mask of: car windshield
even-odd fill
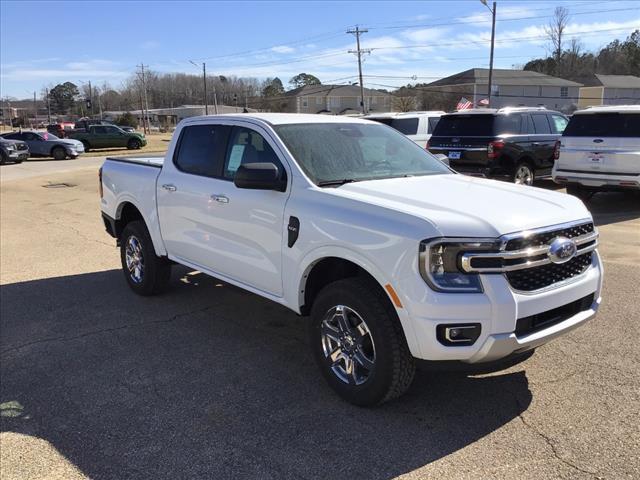
[[[352,123],[313,123],[311,124],[287,124],[274,127],[276,131],[305,173],[318,185],[356,181],[450,173],[449,169],[432,155],[398,132],[384,125]]]

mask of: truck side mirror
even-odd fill
[[[236,187],[246,189],[286,191],[286,182],[282,180],[278,167],[272,163],[247,163],[239,166],[234,177],[234,183]]]

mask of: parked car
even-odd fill
[[[561,138],[560,156],[553,169],[553,181],[567,186],[567,192],[586,199],[598,191],[613,190],[640,190],[640,105],[633,106],[601,106],[575,112]]]
[[[375,405],[401,395],[411,384],[417,360],[477,363],[509,358],[535,348],[587,322],[599,309],[602,278],[601,263],[597,250],[598,235],[589,212],[579,199],[562,193],[470,178],[456,173],[394,129],[366,120],[336,116],[264,113],[187,118],[180,123],[165,158],[108,158],[99,172],[102,215],[107,232],[118,239],[124,276],[131,290],[143,296],[158,293],[168,285],[172,262],[183,264],[264,297],[311,318],[308,324],[311,348],[324,378],[341,397],[358,405]]]
[[[47,132],[26,131],[14,132],[1,135],[5,138],[27,142],[31,156],[37,156],[52,157],[57,160],[63,160],[67,158],[77,158],[80,154],[84,153],[84,147],[81,141],[70,139],[62,139],[51,133]]]
[[[75,122],[74,130],[87,130],[90,126],[95,125],[114,125],[113,122],[108,121],[104,120],[86,119],[82,119]]]
[[[145,136],[139,133],[132,133],[126,132],[114,125],[90,125],[87,130],[78,130],[70,132],[68,137],[81,141],[86,152],[90,149],[102,148],[125,147],[129,149],[139,149],[147,144]]]
[[[451,167],[461,173],[491,177],[505,177],[517,184],[532,185],[536,178],[550,175],[555,160],[559,156],[560,137],[568,122],[567,117],[561,113],[540,107],[510,107],[497,110],[484,108],[460,111],[442,116],[436,127],[428,145],[429,152],[447,154]]]
[[[423,148],[425,148],[429,139],[431,138],[433,131],[439,120],[446,112],[442,111],[422,111],[418,112],[412,112],[371,114],[364,117],[364,118],[388,125],[406,135],[413,141]]]
[[[9,162],[21,163],[29,157],[29,151],[28,146],[25,142],[4,138],[0,136],[0,164],[5,164]]]

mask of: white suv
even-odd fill
[[[560,155],[553,168],[553,180],[557,183],[567,185],[567,192],[588,199],[595,191],[631,189],[640,190],[640,105],[635,106],[599,106],[576,112],[571,118],[561,138]]]
[[[364,118],[388,125],[402,133],[421,147],[426,148],[427,143],[431,136],[433,131],[441,116],[447,112],[441,111],[418,111],[416,112],[389,113],[381,114],[373,114],[365,116]]]

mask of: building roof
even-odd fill
[[[305,114],[289,113],[249,113],[245,114],[228,114],[191,117],[184,121],[190,123],[215,117],[233,118],[240,120],[252,119],[268,123],[273,125],[292,124],[321,123],[371,123],[373,122],[354,117],[331,115]]]
[[[609,88],[640,88],[640,77],[629,75],[609,75],[595,74],[595,76],[600,85]]]
[[[297,88],[289,91],[285,93],[285,96],[332,96],[355,97],[359,97],[361,93],[360,86],[356,85],[310,85]],[[387,92],[365,88],[364,90],[365,96],[390,96],[391,94]]]
[[[494,69],[493,72],[492,82],[497,85],[538,86],[569,86],[578,87],[583,85],[579,83],[548,75],[537,72],[520,70],[506,69]],[[473,68],[433,82],[427,86],[451,86],[465,84],[488,84],[488,79],[489,69],[477,68]]]

